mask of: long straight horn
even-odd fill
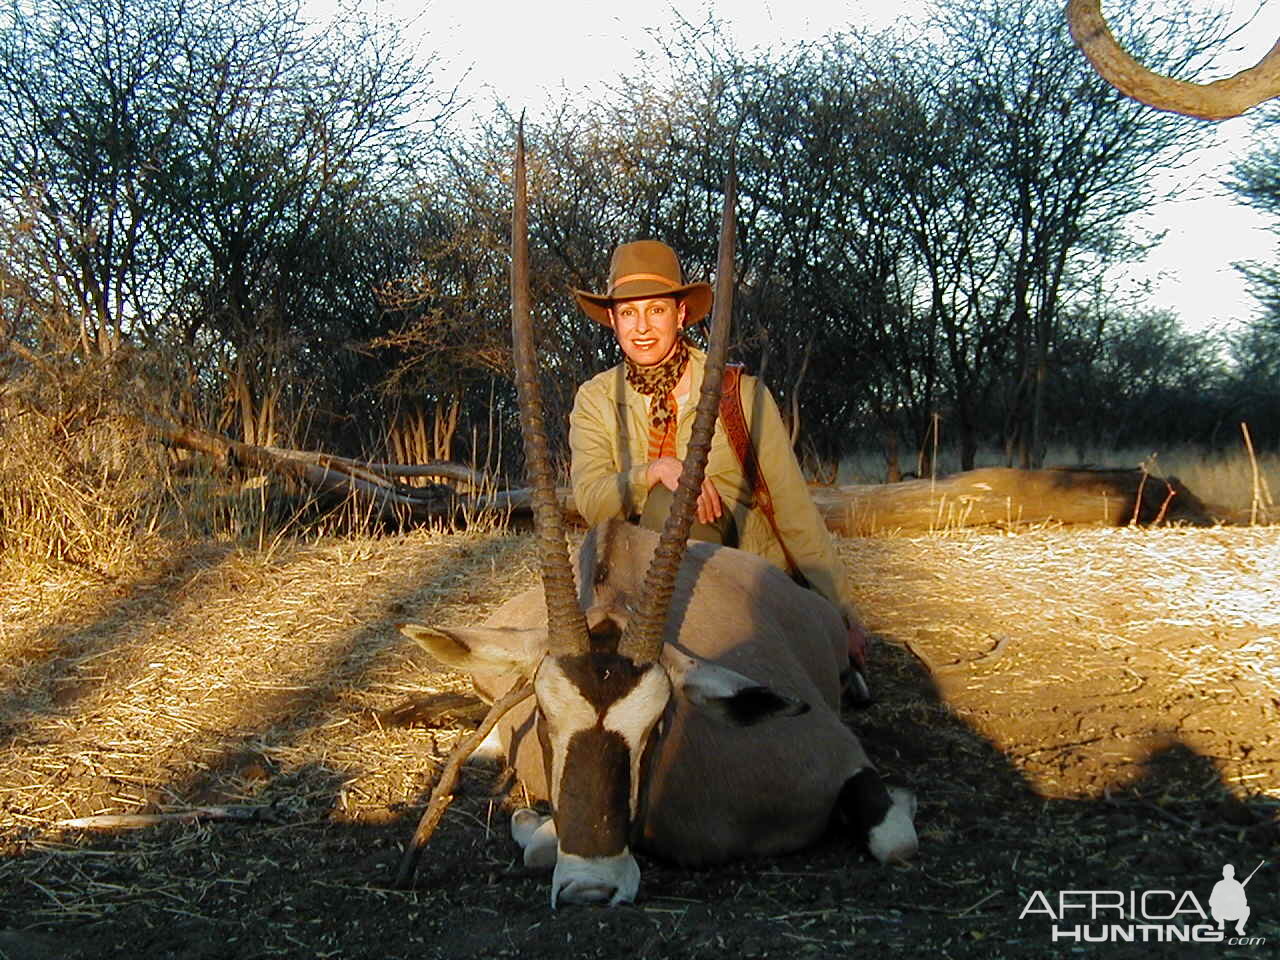
[[[533,488],[532,499],[535,530],[548,617],[549,650],[554,654],[585,652],[588,648],[586,622],[578,602],[551,466],[537,373],[530,310],[526,168],[522,117],[518,129],[514,176],[514,200],[512,224],[512,261],[511,284],[513,357],[527,470]]]
[[[721,398],[721,383],[727,356],[732,310],[736,191],[736,166],[731,156],[724,187],[724,200],[716,274],[715,304],[704,375],[689,444],[677,489],[650,566],[636,616],[630,621],[619,645],[620,652],[637,662],[656,661],[662,651],[665,622],[677,572],[684,554],[697,500],[702,484]]]

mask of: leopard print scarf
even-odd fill
[[[654,399],[650,408],[651,427],[664,431],[676,415],[676,407],[671,393],[682,377],[689,358],[689,352],[683,337],[677,337],[675,345],[670,355],[662,362],[649,366],[641,366],[625,356],[626,379],[638,392]]]

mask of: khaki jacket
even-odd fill
[[[649,491],[644,479],[648,461],[648,398],[626,383],[624,363],[587,380],[578,390],[570,417],[571,479],[576,508],[588,523],[595,524],[614,516],[633,518],[642,512]],[[814,589],[843,611],[847,608],[845,574],[824,521],[812,500],[774,399],[756,377],[741,376],[742,403],[752,441],[774,502],[777,525],[798,568]],[[765,516],[756,508],[737,458],[721,425],[717,420],[706,471],[738,526],[740,548],[757,554],[785,569],[785,556]],[[706,353],[690,346],[691,379],[690,400],[678,409],[676,444],[677,458],[685,458],[706,361]]]

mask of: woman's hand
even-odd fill
[[[646,472],[646,483],[651,487],[660,482],[674,493],[677,489],[680,476],[683,469],[683,461],[673,457],[664,457],[649,463]],[[710,524],[721,517],[724,511],[722,500],[711,480],[704,476],[701,490],[696,503],[696,518],[699,523]]]

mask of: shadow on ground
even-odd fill
[[[378,823],[354,821],[341,808],[349,771],[323,761],[263,774],[262,803],[305,796],[306,804],[282,803],[279,823],[173,825],[120,834],[9,837],[0,867],[0,957],[100,960],[128,955],[201,960],[279,957],[596,958],[830,957],[872,951],[935,957],[1038,957],[1072,950],[1075,941],[1054,941],[1049,917],[1022,914],[1035,890],[1054,900],[1063,890],[1190,891],[1204,907],[1224,864],[1233,863],[1242,877],[1280,841],[1275,808],[1227,788],[1214,757],[1195,751],[1173,733],[1151,747],[1137,774],[1097,798],[1045,797],[992,742],[969,726],[941,697],[927,669],[889,632],[879,646],[874,670],[879,703],[848,718],[890,781],[917,791],[920,858],[904,867],[882,868],[838,836],[791,856],[696,872],[646,860],[640,902],[628,907],[548,909],[549,881],[518,866],[493,770],[472,769],[422,862],[414,890],[391,890],[389,881],[420,812],[411,792]],[[370,715],[354,716],[328,694],[335,673],[352,686],[367,683],[367,647],[386,641],[387,621],[352,629],[348,643],[316,667],[313,688],[260,701],[259,736],[283,743],[313,735],[336,716],[375,729]],[[1274,946],[1280,936],[1279,868],[1267,865],[1252,880],[1248,897],[1256,904],[1249,932]],[[1106,943],[1107,957],[1205,957],[1204,943]],[[238,738],[208,758],[209,780],[172,784],[175,794],[197,794],[242,765]],[[1212,944],[1214,956],[1259,956],[1261,947]]]

